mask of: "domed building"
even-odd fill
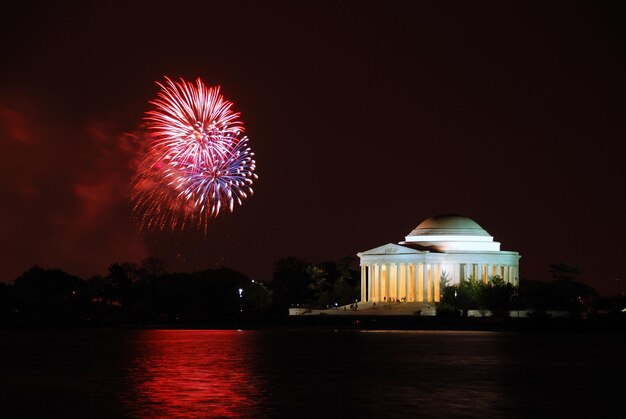
[[[500,242],[495,242],[492,236],[473,220],[459,215],[445,214],[429,218],[421,223],[414,229],[398,244],[391,243],[357,254],[360,259],[361,271],[361,302],[439,302],[442,282],[452,285],[471,277],[485,283],[495,276],[501,277],[507,283],[519,285],[519,253],[511,251],[500,251]]]

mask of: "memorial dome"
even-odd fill
[[[455,251],[500,251],[500,243],[493,241],[493,237],[478,224],[470,218],[454,214],[443,214],[430,217],[421,223],[405,237],[405,241],[399,243],[401,244],[417,246],[432,251],[444,252]]]
[[[473,236],[489,236],[489,234],[477,223],[470,218],[454,214],[443,214],[431,217],[420,223],[407,237],[416,236],[448,235]]]

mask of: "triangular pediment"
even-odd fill
[[[420,254],[424,252],[407,247],[391,243],[381,246],[362,252],[358,253],[359,258],[364,255],[386,255],[409,254]]]

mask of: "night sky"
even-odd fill
[[[274,260],[292,255],[312,263],[335,259],[402,239],[422,220],[439,213],[458,213],[474,219],[508,250],[521,252],[521,278],[547,280],[549,263],[567,262],[582,270],[580,279],[604,294],[616,294],[616,278],[626,279],[626,197],[623,145],[626,135],[625,15],[623,3],[575,2],[385,2],[129,2],[82,2],[5,4],[0,12],[0,280],[8,283],[32,265],[62,269],[83,277],[104,273],[112,262],[138,261],[149,255],[164,258],[172,270],[189,271],[227,266],[261,280],[270,279]],[[258,164],[255,194],[233,212],[212,222],[206,236],[198,231],[141,233],[131,215],[129,182],[137,159],[137,130],[164,75],[222,85],[222,92],[241,112]]]

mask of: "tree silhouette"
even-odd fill
[[[313,293],[309,286],[310,282],[310,277],[307,268],[307,263],[294,257],[288,257],[277,260],[274,264],[274,270],[272,278],[271,287],[273,294],[274,306],[276,310],[282,312],[289,308],[292,304],[307,304],[311,299]]]
[[[162,276],[167,273],[167,264],[164,259],[153,257],[146,257],[140,262],[139,267],[140,274],[143,280],[151,280]]]
[[[489,310],[494,317],[507,317],[513,305],[513,296],[515,292],[513,285],[509,283],[505,283],[501,277],[496,275],[490,279],[489,283],[485,284],[480,284],[479,298],[480,302],[480,307],[484,309]]]
[[[579,269],[573,266],[563,262],[556,264],[549,264],[549,270],[550,274],[553,280],[573,280],[581,273]]]
[[[33,266],[14,281],[11,307],[18,317],[18,321],[33,324],[43,325],[48,324],[53,325],[57,324],[78,323],[86,319],[89,309],[89,298],[87,285],[85,281],[58,269],[45,269],[37,266]]]

